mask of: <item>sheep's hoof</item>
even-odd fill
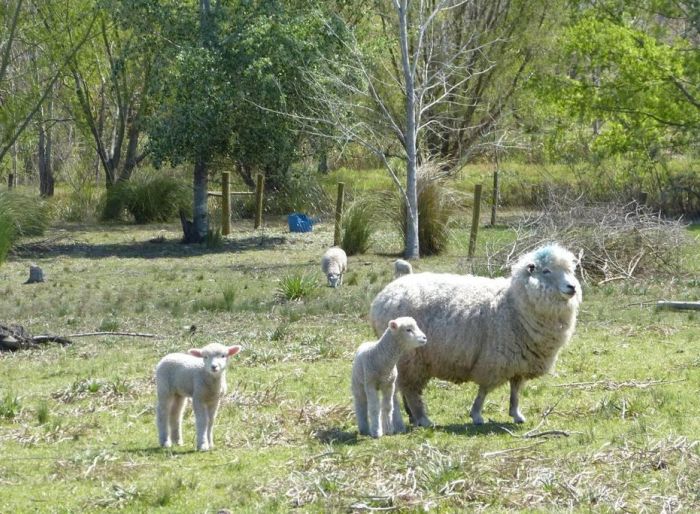
[[[208,445],[202,445],[197,448],[199,452],[200,451],[209,451],[210,449]]]
[[[520,415],[515,415],[517,416],[513,416],[514,423],[523,423],[527,420],[526,419],[524,416]]]
[[[416,426],[429,428],[434,427],[434,423],[426,416],[424,416],[416,420],[415,424]]]
[[[160,446],[164,448],[170,448],[172,446],[171,441],[168,440],[160,443]]]
[[[472,420],[474,425],[482,425],[484,424],[484,420],[482,416],[478,414],[473,414],[472,416],[471,414]]]

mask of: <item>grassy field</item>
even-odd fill
[[[73,338],[75,344],[0,356],[0,512],[19,512],[230,512],[425,511],[691,512],[700,510],[700,330],[698,313],[657,312],[646,303],[659,299],[700,300],[700,230],[690,230],[685,269],[672,276],[586,285],[578,329],[571,343],[561,353],[555,374],[528,383],[520,406],[529,421],[517,426],[509,423],[506,386],[489,395],[483,412],[489,423],[475,428],[467,417],[477,387],[432,381],[425,394],[435,427],[375,440],[356,435],[349,384],[352,355],[359,342],[372,338],[366,316],[373,296],[391,279],[392,253],[399,253],[400,241],[391,233],[380,234],[369,254],[350,258],[350,272],[339,290],[326,288],[319,268],[320,254],[332,241],[332,226],[320,224],[309,234],[289,234],[281,220],[269,221],[264,231],[253,231],[248,221],[238,223],[219,249],[181,246],[179,225],[56,226],[41,241],[27,242],[0,270],[0,323],[22,323],[31,333],[66,335],[97,331],[152,333],[155,338],[112,335]],[[186,415],[185,446],[168,450],[158,448],[154,414],[153,367],[163,355],[214,341],[245,346],[232,362],[227,377],[229,388],[216,425],[216,449],[207,453],[195,453],[192,411]],[[467,234],[457,230],[449,254],[417,262],[417,270],[464,270]],[[279,293],[281,279],[306,273],[319,285],[304,301],[286,302]],[[482,256],[487,241],[506,241],[511,235],[506,229],[484,230],[478,254]],[[24,285],[32,261],[43,267],[47,280],[40,284]]]

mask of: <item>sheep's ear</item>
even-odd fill
[[[198,357],[203,357],[202,351],[199,349],[193,348],[188,351],[188,353],[191,355]]]
[[[398,324],[396,320],[391,320],[388,325],[391,330],[394,331],[398,329]]]
[[[232,356],[240,352],[242,348],[242,347],[238,345],[236,345],[228,347],[228,356]]]

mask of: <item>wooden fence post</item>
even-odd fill
[[[225,236],[230,234],[231,227],[230,218],[231,207],[230,184],[230,176],[229,172],[222,172],[222,226],[221,233]]]
[[[481,183],[474,186],[473,214],[468,253],[468,258],[472,259],[474,255],[479,225],[480,215],[480,207],[482,187]]]
[[[264,177],[261,173],[257,175],[256,190],[256,211],[254,228],[257,229],[262,225],[263,199]]]
[[[337,186],[337,197],[335,217],[334,244],[334,246],[339,246],[341,242],[341,224],[343,208],[344,198],[344,188],[345,184],[343,182],[339,182]]]
[[[14,185],[14,174],[10,173],[8,176],[8,189],[11,189]]]
[[[499,195],[498,170],[495,170],[493,176],[493,191],[492,198],[491,219],[490,223],[493,228],[496,224],[497,212],[497,207]]]

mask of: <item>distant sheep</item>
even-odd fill
[[[395,383],[397,375],[396,364],[401,355],[426,344],[426,337],[412,317],[400,317],[389,322],[381,338],[375,342],[364,342],[358,349],[352,366],[352,390],[357,421],[360,434],[375,437],[396,432],[402,432],[404,428],[395,394]],[[398,421],[393,419],[394,415],[398,416]],[[382,397],[380,402],[380,392]]]
[[[157,409],[157,423],[160,445],[167,448],[173,444],[182,445],[182,417],[186,398],[191,397],[195,417],[197,450],[205,451],[213,448],[213,426],[220,399],[226,392],[227,388],[225,374],[228,358],[236,354],[241,350],[241,346],[232,346],[228,347],[218,343],[212,343],[201,349],[190,349],[188,353],[173,353],[166,356],[159,362],[156,369]]]
[[[324,274],[326,274],[329,286],[335,288],[342,284],[343,274],[347,269],[347,255],[340,247],[331,247],[324,254],[321,261],[321,267]]]
[[[510,414],[518,424],[525,420],[519,408],[519,392],[525,381],[548,373],[555,363],[559,350],[569,341],[574,331],[579,305],[582,299],[581,287],[574,274],[578,261],[570,252],[557,245],[548,245],[524,255],[512,266],[511,278],[491,278],[450,274],[423,273],[403,276],[387,285],[375,298],[370,309],[371,324],[377,334],[397,315],[412,316],[426,333],[429,344],[405,355],[399,360],[397,384],[401,391],[412,422],[420,426],[430,426],[421,392],[432,376],[458,383],[473,381],[479,385],[478,393],[469,414],[475,424],[483,424],[481,411],[487,393],[505,382],[510,382]]]
[[[398,259],[394,261],[394,279],[404,275],[413,273],[413,269],[411,264],[407,261],[402,259]]]

